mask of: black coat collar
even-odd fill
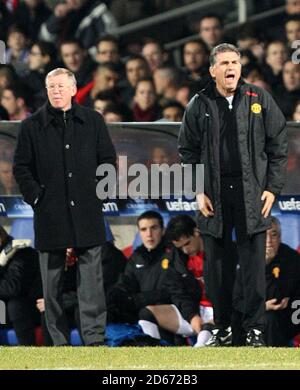
[[[49,101],[48,101],[42,106],[41,110],[42,128],[49,125],[62,111],[58,110],[57,110],[50,105]],[[87,120],[86,119],[82,107],[77,104],[73,103],[71,109],[66,112],[70,114],[74,117],[73,118],[77,119],[83,123]]]

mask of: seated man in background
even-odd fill
[[[39,313],[35,308],[35,289],[38,288],[39,265],[37,252],[33,248],[29,248],[30,240],[14,240],[1,225],[0,227],[0,299],[6,303],[8,316],[9,320],[12,324],[17,336],[20,345],[35,345],[35,325],[40,324],[40,317]]]
[[[266,308],[265,319],[266,323],[265,330],[265,339],[267,346],[278,347],[288,346],[292,338],[300,332],[300,324],[293,323],[293,313],[300,305],[293,307],[293,302],[300,298],[300,256],[297,251],[282,243],[281,242],[281,231],[279,219],[271,216],[272,224],[271,228],[267,230],[266,247]],[[235,344],[240,345],[244,343],[244,336],[241,331],[240,320],[243,315],[243,298],[240,287],[240,276],[238,271],[234,295],[234,303],[235,309],[234,322],[236,331]]]
[[[166,231],[166,237],[176,248],[180,256],[180,261],[176,261],[172,267],[173,275],[168,284],[170,291],[172,303],[172,307],[176,312],[176,317],[173,313],[174,320],[173,323],[176,328],[178,321],[182,329],[182,334],[189,335],[197,335],[197,341],[194,347],[202,347],[211,336],[211,330],[213,327],[213,311],[211,303],[207,299],[204,292],[203,263],[203,259],[204,255],[203,244],[199,231],[194,220],[189,215],[178,215],[169,221]],[[200,295],[199,291],[200,286]]]
[[[170,303],[170,298],[166,287],[165,286],[168,275],[168,270],[172,261],[172,255],[166,246],[163,240],[164,229],[163,224],[163,220],[160,214],[154,211],[146,211],[138,217],[137,224],[142,243],[134,252],[128,262],[125,269],[118,282],[111,291],[107,299],[109,317],[113,318],[114,322],[125,322],[134,323],[141,319],[148,317],[153,318],[151,312],[147,309],[148,305],[158,305]],[[144,332],[148,334],[143,327]]]

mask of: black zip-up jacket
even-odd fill
[[[299,297],[300,291],[300,257],[299,253],[288,246],[281,243],[279,247],[278,252],[274,259],[266,266],[266,300],[277,298],[280,302],[284,297],[294,298]]]
[[[23,249],[19,249],[12,257],[4,267],[0,266],[0,300],[4,300],[7,301],[12,298],[23,297],[36,298],[34,292],[37,287],[36,283],[39,272],[38,253],[32,248],[25,248]]]
[[[148,251],[143,245],[139,246],[134,252],[127,264],[125,270],[115,288],[117,290],[122,290],[127,293],[128,297],[132,300],[132,304],[135,309],[138,310],[148,305],[167,304],[171,302],[169,293],[166,287],[166,279],[168,275],[169,268],[173,262],[173,252],[169,250],[162,242],[153,250]]]
[[[285,167],[287,159],[287,137],[285,125],[285,118],[271,96],[264,90],[253,85],[240,82],[239,87],[240,98],[236,110],[236,118],[238,149],[240,156],[244,194],[247,230],[249,235],[264,231],[270,227],[270,220],[263,217],[261,213],[262,207],[261,195],[265,189],[278,196],[284,184],[285,174]],[[202,234],[208,234],[218,238],[222,237],[223,227],[220,194],[220,128],[218,110],[216,102],[212,97],[213,82],[193,97],[186,109],[179,134],[178,147],[181,158],[182,164],[204,164],[204,192],[211,199],[214,209],[214,216],[206,218],[198,212],[198,225]]]

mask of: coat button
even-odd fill
[[[70,202],[71,206],[75,206],[75,203],[72,199]]]
[[[65,147],[66,149],[70,149],[70,145],[68,144],[66,144]]]
[[[72,176],[72,172],[69,172],[68,175],[69,178],[73,177]]]

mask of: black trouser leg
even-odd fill
[[[266,235],[264,231],[250,237],[241,244],[238,244],[238,252],[240,269],[239,270],[242,284],[244,305],[243,312],[243,327],[246,332],[254,328],[263,331],[264,329],[265,301],[265,293],[266,289],[265,282],[265,251]]]
[[[47,328],[55,346],[67,344],[69,343],[69,331],[62,301],[63,288],[64,270],[66,258],[66,250],[56,250],[58,251],[46,252],[40,252],[40,264],[43,286],[43,293],[45,301],[45,313]]]
[[[16,333],[17,338],[20,345],[31,346],[36,344],[35,337],[35,325],[33,313],[33,305],[30,301],[25,298],[13,298],[8,301],[7,305],[8,315],[11,322]]]
[[[205,252],[204,267],[204,273],[206,290],[208,298],[211,300],[214,311],[214,320],[216,327],[225,328],[231,324],[232,304],[232,300],[234,281],[237,261],[233,248],[229,246],[224,239],[217,239],[211,236],[203,236]]]

